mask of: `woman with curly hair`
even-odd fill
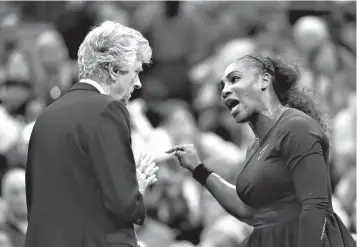
[[[201,161],[193,145],[178,145],[167,151],[174,154],[179,160],[182,166],[191,171],[195,179],[207,188],[216,199],[227,211],[238,219],[254,227],[252,234],[242,242],[241,246],[256,247],[349,247],[356,246],[351,235],[333,210],[331,200],[331,187],[329,169],[329,152],[330,146],[328,117],[322,109],[314,95],[298,87],[297,83],[299,77],[298,68],[288,65],[280,59],[247,55],[238,59],[227,67],[220,83],[224,102],[231,112],[237,123],[249,123],[256,137],[256,141],[248,148],[246,160],[237,178],[235,187],[207,168]]]

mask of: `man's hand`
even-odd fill
[[[147,154],[143,153],[138,157],[138,159],[136,165],[137,178],[139,186],[139,190],[143,195],[145,192],[147,187],[151,185],[156,183],[158,181],[156,177],[156,173],[159,169],[159,168],[154,161],[154,158]]]

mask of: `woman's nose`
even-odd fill
[[[232,92],[229,86],[224,86],[223,90],[222,91],[222,95],[223,99],[227,98],[228,96],[232,94]]]

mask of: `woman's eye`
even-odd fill
[[[236,82],[241,78],[238,76],[233,76],[231,80],[233,84],[235,82]]]

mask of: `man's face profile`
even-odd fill
[[[138,59],[131,68],[123,73],[119,73],[119,74],[114,84],[111,88],[111,92],[112,96],[119,100],[126,105],[129,101],[131,97],[131,96],[135,89],[140,89],[142,86],[139,76],[139,74],[142,70],[142,62]]]

